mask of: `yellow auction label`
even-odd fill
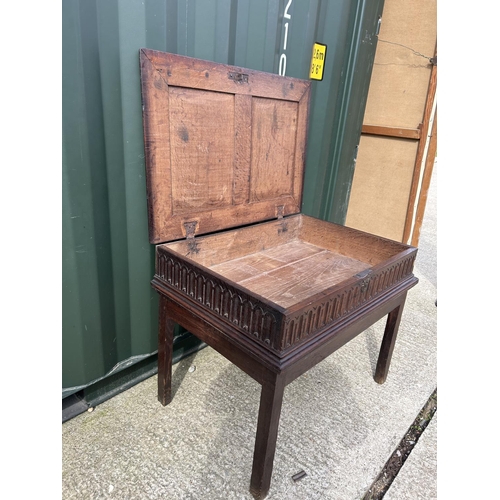
[[[327,46],[323,44],[318,43],[314,43],[312,53],[311,65],[309,77],[310,79],[319,80],[323,80],[324,67],[326,56],[326,52]]]

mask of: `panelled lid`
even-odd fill
[[[160,243],[186,237],[186,230],[201,234],[274,218],[281,213],[285,215],[299,213],[301,208],[310,90],[310,81],[266,73],[142,48],[140,54],[150,243]]]

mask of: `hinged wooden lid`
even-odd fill
[[[150,243],[160,243],[186,237],[186,227],[193,228],[196,235],[300,212],[301,207],[310,91],[310,82],[142,48],[140,52]]]

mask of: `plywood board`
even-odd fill
[[[346,221],[347,226],[399,241],[402,239],[416,153],[418,145],[417,141],[405,139],[371,136],[362,136],[361,140]]]
[[[403,2],[396,0],[385,0],[381,25],[363,125],[366,134],[361,136],[346,220],[346,225],[400,241],[407,241],[408,222],[415,200],[420,165],[424,154],[434,96],[436,68],[430,60],[435,56],[437,33],[437,11],[436,0],[424,0],[417,2]]]
[[[437,21],[436,0],[421,0],[417,2],[403,2],[395,0],[385,0],[384,9],[364,120],[363,124],[413,128],[417,128],[422,120],[432,66],[428,59],[421,56],[433,57],[436,45]]]

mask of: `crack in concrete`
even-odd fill
[[[362,499],[363,500],[381,500],[388,490],[421,436],[432,419],[437,409],[437,387],[431,395],[402,439]]]

